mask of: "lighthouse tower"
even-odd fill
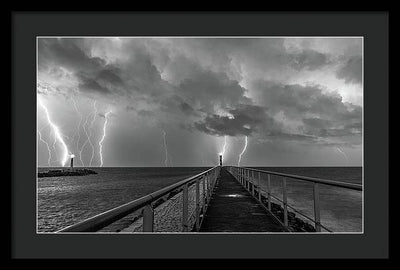
[[[73,155],[70,155],[70,168],[73,169],[73,162],[75,155],[71,154]]]

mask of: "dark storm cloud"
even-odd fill
[[[320,86],[316,85],[304,86],[296,84],[279,84],[272,82],[259,80],[253,85],[258,95],[267,106],[273,111],[278,112],[282,110],[289,116],[293,118],[297,118],[301,117],[306,113],[318,114],[320,116],[331,117],[352,118],[355,110],[359,111],[359,106],[353,106],[354,108],[349,109],[343,101],[341,96],[335,92],[329,93],[324,92]]]
[[[110,93],[110,90],[107,88],[99,84],[97,80],[94,79],[83,73],[77,73],[76,75],[79,81],[79,89],[83,90],[81,91],[97,92],[102,94],[106,94]]]
[[[105,61],[98,57],[91,57],[85,50],[84,41],[83,39],[65,38],[52,38],[46,39],[40,38],[38,41],[38,51],[39,55],[38,62],[39,68],[43,68],[49,65],[53,64],[57,65],[61,65],[66,68],[77,71],[78,70],[88,71],[89,70],[96,70],[100,68],[105,65]]]
[[[357,136],[361,134],[362,125],[361,121],[354,123],[349,123],[343,122],[339,120],[333,121],[332,120],[326,121],[315,121],[316,119],[311,120],[309,119],[302,119],[305,124],[303,130],[305,134],[313,135],[321,137],[338,137],[353,136]]]
[[[200,131],[208,134],[221,136],[225,135],[234,136],[242,136],[240,135],[248,136],[257,131],[262,126],[274,127],[276,125],[273,119],[267,113],[267,109],[260,106],[252,105],[238,104],[236,108],[228,110],[229,116],[215,114],[209,115],[202,120],[194,123],[194,127]]]
[[[292,58],[291,65],[294,69],[298,70],[305,69],[311,70],[315,70],[324,66],[330,63],[328,56],[322,53],[318,52],[317,51],[308,49],[309,50],[304,50],[301,52],[297,54],[292,55]]]
[[[125,83],[130,87],[129,91],[133,90],[147,95],[156,96],[162,93],[167,87],[167,83],[163,81],[157,68],[153,63],[150,55],[143,49],[137,49],[128,56],[127,62],[123,63],[124,75]]]
[[[207,117],[202,121],[194,123],[194,127],[200,131],[208,134],[221,136],[226,135],[232,136],[243,135],[248,135],[252,132],[251,128],[246,127],[239,121],[235,119],[231,119],[226,116],[212,115]]]
[[[97,79],[103,81],[119,86],[123,86],[124,84],[124,83],[119,74],[121,73],[120,69],[113,67],[109,67],[107,68],[99,71],[97,75]]]
[[[319,128],[323,128],[327,126],[331,125],[331,121],[329,120],[318,118],[306,118],[301,120],[305,122],[303,123],[311,127]]]
[[[111,94],[116,88],[124,86],[120,68],[106,62],[105,60],[99,57],[91,56],[90,51],[90,47],[86,45],[84,39],[64,38],[58,39],[39,39],[38,46],[39,57],[38,59],[39,71],[46,72],[58,78],[65,76],[65,72],[61,68],[65,69],[69,72],[73,74],[78,81],[78,86],[80,91],[102,94]]]
[[[179,107],[179,108],[182,112],[183,113],[187,115],[198,115],[198,113],[194,110],[192,106],[185,102],[180,102]]]
[[[283,112],[287,119],[300,121],[304,124],[299,128],[305,136],[332,137],[359,136],[361,130],[362,112],[362,108],[359,106],[343,102],[341,96],[335,93],[329,93],[325,92],[318,86],[284,85],[266,81],[259,81],[253,86],[258,90],[258,95],[268,107],[270,111],[276,113]],[[282,133],[282,138],[286,136]],[[314,115],[310,118],[308,115]]]
[[[237,81],[229,79],[225,74],[203,70],[199,70],[195,77],[189,79],[185,79],[179,86],[178,91],[178,95],[182,96],[196,106],[209,112],[213,112],[216,105],[222,107],[232,106],[237,103],[249,101],[244,95],[247,90],[240,86]]]
[[[267,134],[266,134],[268,139],[285,140],[294,141],[298,141],[313,142],[318,140],[318,136],[307,134],[290,133],[271,131],[273,132],[267,132]]]
[[[359,134],[353,132],[349,129],[345,128],[332,128],[330,129],[321,129],[318,135],[322,137],[341,137],[346,136]]]
[[[129,105],[125,107],[125,108],[127,112],[136,112],[137,115],[144,118],[149,117],[153,118],[157,115],[156,114],[154,111],[142,109],[138,109],[132,106]]]
[[[38,38],[38,93],[46,95],[46,102],[51,102],[51,93],[56,96],[74,97],[82,116],[92,112],[92,105],[86,106],[88,101],[96,100],[100,115],[104,119],[104,112],[110,110],[116,113],[110,122],[106,148],[108,162],[115,159],[124,164],[137,166],[136,161],[141,160],[144,152],[154,151],[154,156],[159,157],[163,149],[162,128],[168,133],[167,138],[168,149],[172,156],[184,160],[192,154],[185,151],[195,145],[201,150],[193,152],[193,160],[208,147],[212,157],[219,146],[218,136],[238,136],[238,140],[232,138],[229,143],[229,155],[235,155],[242,148],[243,136],[251,137],[247,154],[255,160],[259,158],[272,160],[281,153],[268,152],[262,142],[282,148],[286,143],[303,156],[304,152],[297,149],[297,145],[314,146],[352,146],[360,144],[362,127],[362,107],[357,105],[362,94],[360,85],[353,83],[361,81],[360,59],[354,56],[359,52],[358,48],[347,51],[349,41],[329,42],[329,39],[237,38]],[[66,113],[60,110],[57,120],[69,134],[75,132],[79,119],[71,106],[72,102],[64,102]],[[137,145],[139,150],[127,152],[127,147]],[[262,155],[253,149],[259,146]],[[143,135],[135,137],[139,132]],[[160,164],[148,163],[156,166]]]
[[[145,110],[139,110],[138,113],[139,116],[146,117],[151,117],[155,116],[155,113],[153,111]]]
[[[336,76],[340,79],[344,79],[346,83],[361,83],[362,81],[362,57],[360,56],[354,56],[347,60],[343,66],[337,71]]]
[[[128,105],[124,108],[126,108],[126,111],[130,112],[131,111],[136,111],[135,107],[131,106],[132,105]]]

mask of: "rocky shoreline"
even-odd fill
[[[60,169],[58,170],[51,170],[44,172],[39,172],[38,174],[38,178],[45,177],[49,177],[68,176],[81,176],[93,174],[97,174],[98,173],[94,171],[89,169]]]
[[[154,232],[182,232],[182,201],[183,197],[181,191],[175,191],[168,196],[168,198],[163,198],[156,202],[154,206]],[[117,232],[125,233],[130,232],[142,232],[143,216],[139,213],[129,218],[128,225],[118,229],[115,231]],[[195,219],[194,215],[195,211],[195,190],[194,186],[189,187],[188,194],[188,214],[189,218],[188,223],[189,228],[193,228],[195,223]],[[200,197],[203,197],[202,189],[200,189]],[[202,202],[200,202],[201,209],[203,206]],[[191,229],[188,231],[192,231]]]

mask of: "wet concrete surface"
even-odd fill
[[[222,167],[220,177],[212,195],[211,200],[201,226],[200,232],[281,232],[285,231],[281,224],[274,219],[274,217],[263,208],[256,199],[252,197],[248,191],[236,181],[232,175],[223,168]]]

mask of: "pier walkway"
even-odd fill
[[[353,183],[314,178],[243,167],[229,166],[222,166],[222,159],[220,155],[220,166],[216,166],[198,174],[185,179],[157,191],[94,216],[62,229],[56,232],[96,232],[132,214],[137,217],[141,217],[142,232],[153,232],[158,229],[154,226],[156,217],[159,223],[172,223],[162,219],[171,219],[170,215],[159,216],[154,214],[161,205],[168,207],[176,214],[172,218],[177,225],[170,231],[197,232],[270,232],[298,231],[307,232],[332,231],[321,223],[320,212],[320,185],[362,192],[362,185]],[[287,182],[293,180],[306,182],[312,185],[313,207],[314,216],[310,216],[298,210],[288,202]],[[271,182],[272,177],[281,182],[281,196],[272,193]],[[311,224],[301,220],[297,216],[307,219]],[[164,204],[168,201],[177,202],[179,197],[179,203]]]
[[[236,180],[226,169],[222,168],[211,198],[210,203],[204,217],[200,228],[200,232],[280,232],[285,231],[284,227]]]

